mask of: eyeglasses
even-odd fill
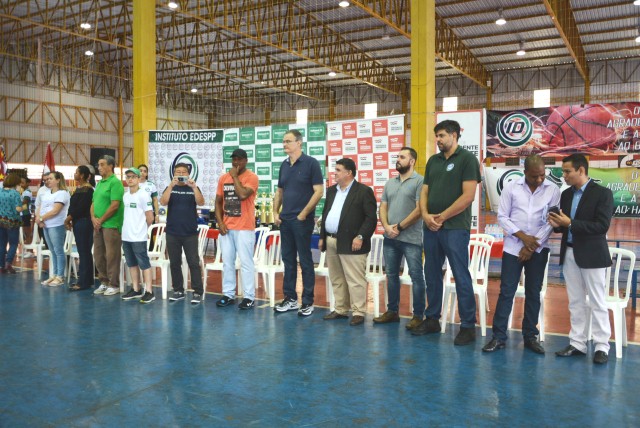
[[[292,144],[296,142],[295,140],[283,140],[282,143],[285,144]]]
[[[138,178],[138,176],[136,175],[126,175],[126,179],[131,179]]]

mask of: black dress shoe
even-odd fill
[[[570,345],[565,348],[561,350],[556,352],[555,354],[560,357],[581,356],[587,355],[584,352],[580,351],[571,345]]]
[[[593,360],[594,364],[606,364],[608,361],[608,354],[603,351],[596,351]]]
[[[545,350],[536,337],[533,337],[529,338],[525,338],[524,341],[524,347],[538,354],[545,354]]]
[[[427,318],[421,322],[421,323],[411,330],[411,334],[418,336],[440,332],[441,328],[439,320],[430,318]]]
[[[505,342],[499,341],[494,338],[486,344],[482,349],[483,352],[493,352],[500,349],[504,349],[506,345],[505,346]]]

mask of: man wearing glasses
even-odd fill
[[[283,312],[298,310],[298,316],[308,316],[313,313],[315,274],[311,251],[311,236],[313,231],[315,207],[323,195],[324,185],[322,174],[318,161],[302,152],[302,134],[297,130],[290,130],[283,137],[284,152],[289,156],[282,162],[279,173],[278,185],[274,200],[274,221],[280,228],[284,272],[283,287],[284,297],[283,301],[275,305],[274,311]],[[300,262],[303,283],[302,306],[298,306],[298,298],[296,290],[297,274],[297,256]]]

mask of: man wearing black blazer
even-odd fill
[[[606,236],[614,210],[613,197],[611,190],[597,184],[588,177],[588,161],[583,154],[573,154],[564,158],[562,167],[564,180],[571,187],[562,192],[560,205],[561,213],[549,213],[549,220],[556,232],[562,232],[560,259],[568,293],[571,327],[569,336],[570,344],[555,354],[561,357],[583,355],[587,352],[589,308],[592,314],[592,329],[595,352],[593,362],[597,364],[604,364],[608,361],[609,341],[611,333],[608,311],[605,298],[607,292],[605,281],[606,270],[612,263],[607,244]]]
[[[367,256],[371,248],[371,237],[376,229],[377,219],[377,205],[372,189],[355,180],[356,166],[352,159],[344,158],[336,162],[335,177],[336,184],[328,188],[322,218],[319,246],[320,250],[327,252],[326,259],[335,299],[335,310],[323,318],[327,320],[347,319],[350,308],[353,314],[350,324],[354,326],[363,324],[366,311],[366,296],[367,282],[366,278]]]

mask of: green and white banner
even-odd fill
[[[159,193],[163,192],[173,178],[173,169],[177,163],[187,163],[190,167],[190,177],[194,179],[202,192],[207,206],[213,206],[218,179],[223,171],[223,147],[224,129],[204,129],[202,130],[191,130],[175,131],[153,130],[149,131],[149,179],[155,183]]]

